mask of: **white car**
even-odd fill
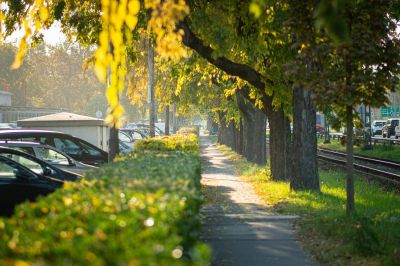
[[[0,146],[7,147],[19,150],[27,153],[35,157],[52,165],[57,168],[78,174],[82,174],[90,170],[96,169],[97,167],[85,164],[77,161],[68,155],[54,148],[54,147],[36,142],[22,141],[16,141],[0,140]]]
[[[385,125],[386,121],[387,120],[376,120],[372,122],[372,128],[371,126],[372,132],[372,136],[378,135],[382,135],[382,127]]]

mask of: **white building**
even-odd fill
[[[26,119],[17,121],[17,125],[20,127],[64,132],[87,141],[108,152],[109,129],[104,120],[86,116],[64,112]]]

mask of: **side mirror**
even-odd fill
[[[44,170],[43,174],[46,175],[50,175],[50,176],[54,174],[54,170],[48,167],[45,167]]]

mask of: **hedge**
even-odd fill
[[[193,134],[175,134],[175,135],[153,138],[147,138],[136,141],[134,145],[134,151],[148,151],[150,150],[155,151],[188,151],[196,153],[199,153],[199,147],[197,135]]]
[[[177,134],[194,134],[198,136],[199,134],[199,126],[189,126],[191,127],[187,126],[189,127],[184,127],[180,128],[177,132]]]
[[[68,183],[62,188],[46,197],[41,198],[34,203],[25,203],[17,207],[13,217],[0,219],[0,265],[173,265],[208,265],[210,261],[209,248],[198,241],[199,233],[199,211],[202,200],[200,189],[200,164],[198,154],[191,152],[150,152],[134,153],[118,158],[116,162],[108,164],[88,174],[85,179],[75,183]]]

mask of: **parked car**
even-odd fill
[[[0,146],[7,147],[23,151],[58,168],[79,174],[82,174],[90,170],[96,169],[97,167],[79,162],[74,159],[68,155],[48,145],[42,144],[36,142],[20,141],[16,141],[0,140]]]
[[[372,132],[372,136],[378,135],[382,135],[382,127],[385,125],[386,121],[384,120],[375,120],[372,122],[372,126],[371,128]]]
[[[395,136],[395,128],[399,125],[400,119],[400,118],[391,118],[387,120],[386,123],[382,128],[382,135],[385,139],[385,137],[390,138],[391,136]]]
[[[146,124],[138,123],[131,123],[126,126],[127,129],[134,129],[148,136],[150,135],[150,125]],[[164,135],[164,133],[161,129],[156,126],[155,127],[155,136],[160,136]]]
[[[0,204],[0,216],[11,216],[16,205],[25,201],[34,201],[39,195],[46,195],[61,187],[64,182],[58,179],[52,178],[43,174],[39,174],[34,172],[28,168],[7,157],[0,155],[0,193],[1,197]]]
[[[42,130],[26,129],[21,129],[17,130],[0,130],[0,140],[10,140],[31,141],[49,145],[65,153],[80,162],[92,165],[97,165],[108,162],[108,153],[93,145],[83,140],[68,134],[62,133],[62,132]]]
[[[5,147],[0,147],[0,155],[4,156],[17,162],[23,165],[28,168],[32,171],[38,174],[41,174],[64,181],[75,181],[82,177],[82,175],[77,173],[62,169],[56,167],[25,152],[16,149]]]

